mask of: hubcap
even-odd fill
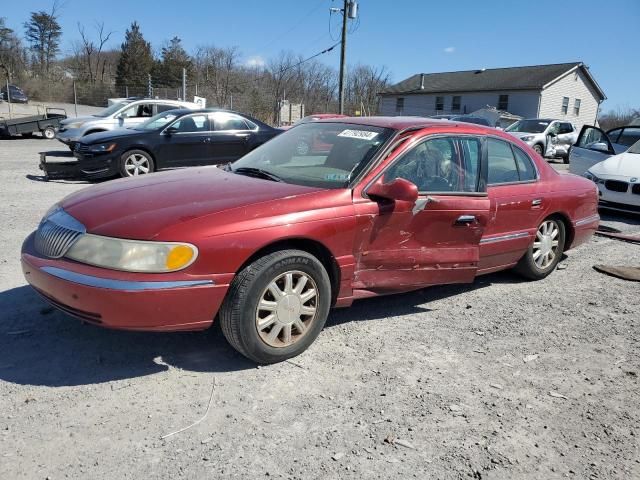
[[[140,154],[131,154],[125,161],[125,170],[128,176],[136,176],[149,173],[150,169],[150,165],[147,158]]]
[[[280,348],[289,346],[297,342],[306,334],[316,317],[318,301],[318,293],[316,285],[313,279],[305,273],[300,271],[290,271],[280,275],[270,282],[263,292],[256,310],[256,327],[261,338],[267,345]]]
[[[533,258],[537,267],[541,269],[545,269],[553,262],[556,257],[559,242],[558,238],[559,232],[559,228],[556,222],[551,220],[547,220],[541,224],[536,234],[536,238],[533,244]]]

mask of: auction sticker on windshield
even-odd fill
[[[375,132],[360,130],[356,130],[346,129],[336,136],[340,137],[351,138],[365,140],[371,140],[379,134]]]

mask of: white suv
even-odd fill
[[[124,99],[91,116],[72,118],[60,121],[60,128],[56,137],[60,141],[69,146],[72,150],[81,137],[89,134],[122,128],[128,128],[139,124],[156,114],[175,109],[200,109],[201,107],[194,103],[170,100],[148,99]]]

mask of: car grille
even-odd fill
[[[626,182],[614,180],[608,180],[606,181],[605,182],[605,187],[609,190],[617,192],[626,192],[628,189],[628,185],[630,185]]]
[[[81,153],[79,154],[84,154],[88,152],[89,150],[89,146],[81,143],[76,143],[74,147],[74,152]]]
[[[640,196],[640,183],[633,185],[632,189],[632,193],[635,194],[639,194]]]
[[[78,238],[86,232],[85,227],[73,217],[69,215],[62,209],[59,209],[41,222],[36,232],[35,239],[35,248],[41,254],[50,258],[61,258]]]

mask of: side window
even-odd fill
[[[571,124],[563,122],[562,124],[561,122],[558,130],[558,134],[565,134],[573,132],[573,128]]]
[[[518,169],[520,181],[530,181],[536,179],[536,171],[534,166],[530,158],[523,151],[516,147],[512,147],[514,152]]]
[[[636,128],[624,128],[621,134],[618,139],[615,143],[626,146],[630,146],[637,142],[640,138],[640,127]]]
[[[596,143],[603,143],[609,146],[609,141],[605,133],[601,130],[597,128],[593,127],[588,127],[583,129],[580,135],[576,144],[577,147],[586,148],[591,148],[592,145]]]
[[[403,178],[417,185],[419,192],[475,192],[476,188],[480,146],[476,139],[469,140],[468,147],[469,157],[459,155],[456,137],[443,137],[424,141],[403,154],[387,171],[384,176],[384,181],[388,182],[398,178]]]
[[[217,131],[240,130],[247,130],[248,128],[247,124],[244,119],[238,116],[230,114],[223,113],[221,114],[213,114],[214,130]]]
[[[473,192],[477,191],[478,180],[481,150],[481,145],[479,140],[476,138],[463,137],[465,138],[460,138],[461,152],[463,157],[465,175],[464,184],[464,191],[469,192]]]
[[[518,171],[513,153],[510,144],[504,141],[491,138],[487,139],[488,153],[488,184],[496,184],[514,182],[519,181]]]
[[[169,104],[157,104],[156,107],[157,112],[155,113],[162,113],[166,111],[177,109],[179,108],[178,106]]]
[[[206,115],[189,115],[191,116],[182,117],[177,121],[172,124],[172,127],[176,128],[179,133],[201,132],[209,130],[208,123],[208,119]]]
[[[559,132],[560,127],[560,123],[558,122],[553,122],[551,126],[549,128],[547,134],[553,133],[557,135]]]
[[[618,138],[620,134],[622,131],[622,129],[617,129],[607,132],[607,135],[612,143],[618,143]]]
[[[153,104],[140,103],[132,106],[123,111],[120,116],[124,118],[147,118],[153,116]]]

